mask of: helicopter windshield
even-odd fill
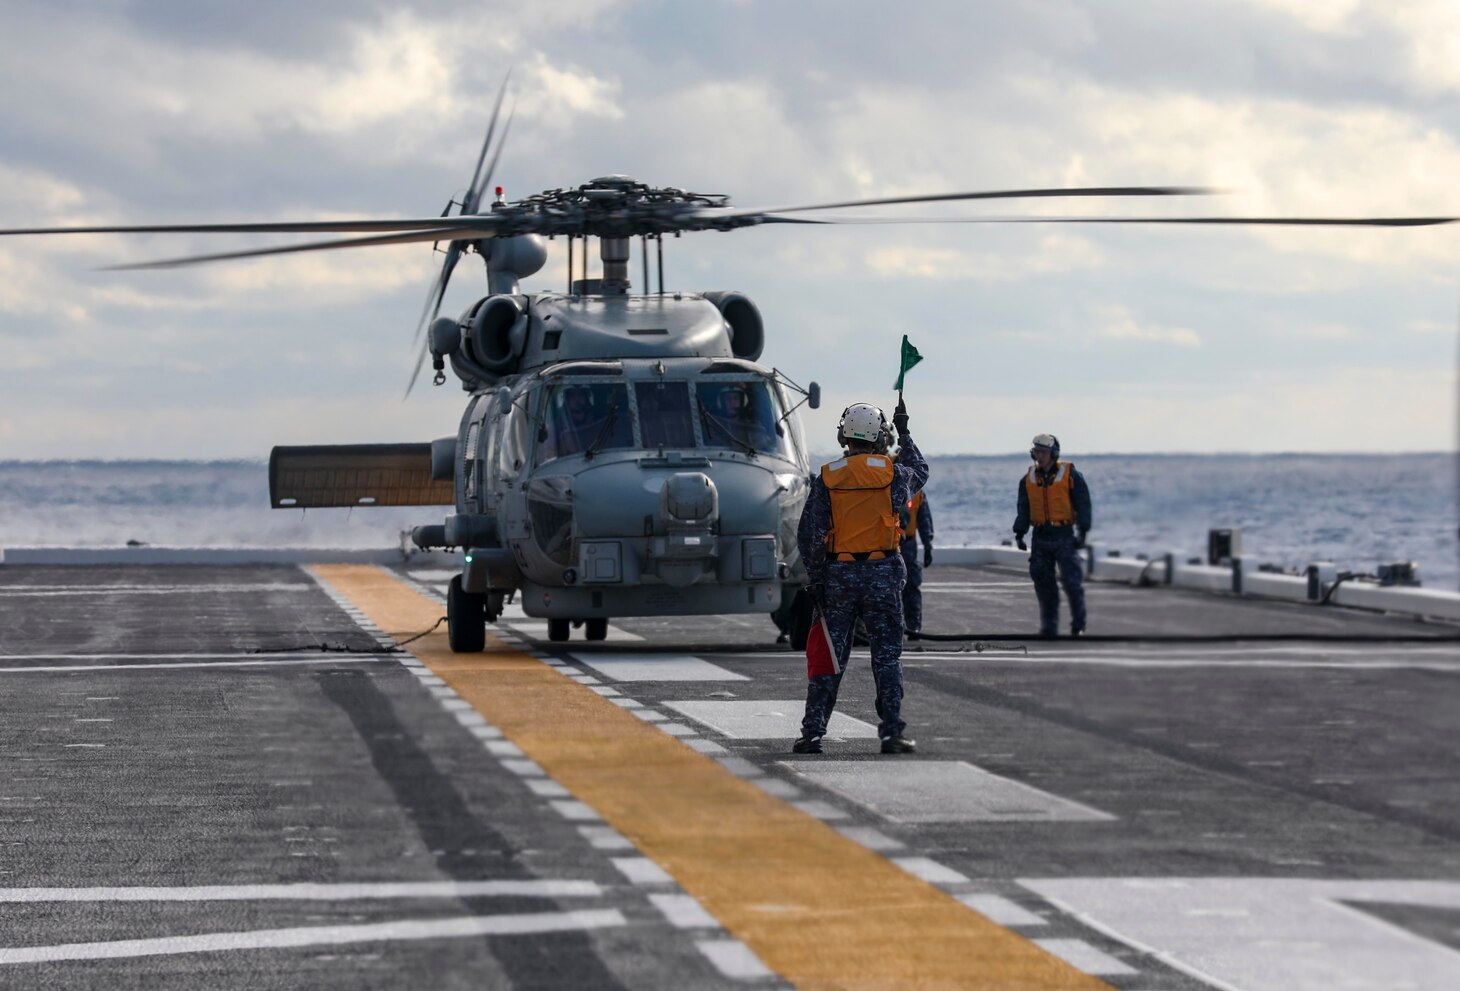
[[[620,383],[574,383],[553,386],[547,396],[539,439],[537,462],[541,463],[558,457],[635,446],[626,386]]]
[[[776,407],[766,383],[758,380],[718,380],[698,383],[697,392],[705,441],[708,446],[726,446],[791,457],[787,438],[777,430]]]
[[[688,385],[685,381],[657,381],[636,383],[635,392],[642,440],[644,448],[687,448],[696,446]]]

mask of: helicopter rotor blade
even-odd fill
[[[426,338],[427,329],[438,315],[443,301],[446,288],[453,270],[462,253],[459,242],[452,242],[447,251],[443,265],[434,282],[418,323],[412,346],[417,352],[416,362],[405,391],[403,398],[409,398],[424,363],[429,347],[429,342]]]
[[[707,215],[725,219],[762,214],[782,214],[883,205],[974,200],[1049,198],[1163,196],[1206,195],[1221,193],[1221,189],[1206,187],[1137,186],[1133,187],[1090,187],[1044,188],[1014,190],[961,192],[878,198],[770,208],[747,208],[724,210],[715,210]]]
[[[461,208],[461,213],[475,213],[480,199],[481,189],[486,186],[486,181],[481,181],[482,170],[493,141],[494,134],[512,73],[510,68],[504,78],[498,93],[489,125],[471,180],[467,187],[467,193]],[[489,168],[487,174],[489,180],[492,169]],[[505,142],[506,134],[505,128],[502,141]],[[500,155],[500,145],[497,154]],[[508,124],[510,128],[510,115]]]
[[[481,203],[482,197],[489,185],[498,163],[515,115],[515,105],[510,111],[507,119],[504,125],[501,139],[498,144],[485,174],[482,178],[480,185],[473,193],[473,202],[478,205]]]
[[[266,248],[191,256],[102,267],[106,271],[120,271],[174,268],[216,261],[260,257],[272,255],[385,245],[440,241],[461,234],[460,228],[449,227],[362,238],[276,246]],[[476,232],[473,239],[489,238],[495,235],[490,231]]]
[[[819,219],[765,215],[763,223],[842,225],[950,224],[1149,224],[1172,225],[1372,227],[1412,227],[1439,226],[1460,222],[1460,217],[1431,216],[1427,217],[1225,217],[1216,216],[1190,217],[1008,216],[964,217],[842,217]]]
[[[351,233],[400,232],[459,227],[470,229],[483,223],[480,217],[438,217],[416,219],[375,219],[340,221],[264,222],[208,224],[74,226],[0,229],[0,236],[68,234],[129,233]]]

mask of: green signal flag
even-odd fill
[[[906,334],[902,337],[900,369],[894,388],[901,393],[904,385],[904,377],[908,371],[922,360],[922,356],[916,348],[910,342]]]

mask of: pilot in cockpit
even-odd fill
[[[776,449],[776,440],[757,414],[748,391],[742,383],[727,384],[719,390],[715,400],[716,416],[737,441],[747,444],[758,450],[767,451]]]
[[[592,389],[586,386],[570,386],[564,390],[558,421],[557,449],[559,454],[579,453],[587,449],[594,441],[602,427],[603,415],[594,409],[594,399]]]

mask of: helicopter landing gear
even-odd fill
[[[461,575],[454,575],[450,582],[447,597],[448,642],[453,652],[458,653],[481,652],[485,646],[485,635],[487,600],[485,595],[468,593],[463,590]]]
[[[589,641],[601,641],[605,639],[607,634],[608,618],[590,618],[585,621],[585,638]]]
[[[549,640],[555,642],[563,642],[569,640],[570,628],[570,619],[549,618],[548,623],[548,632]]]

